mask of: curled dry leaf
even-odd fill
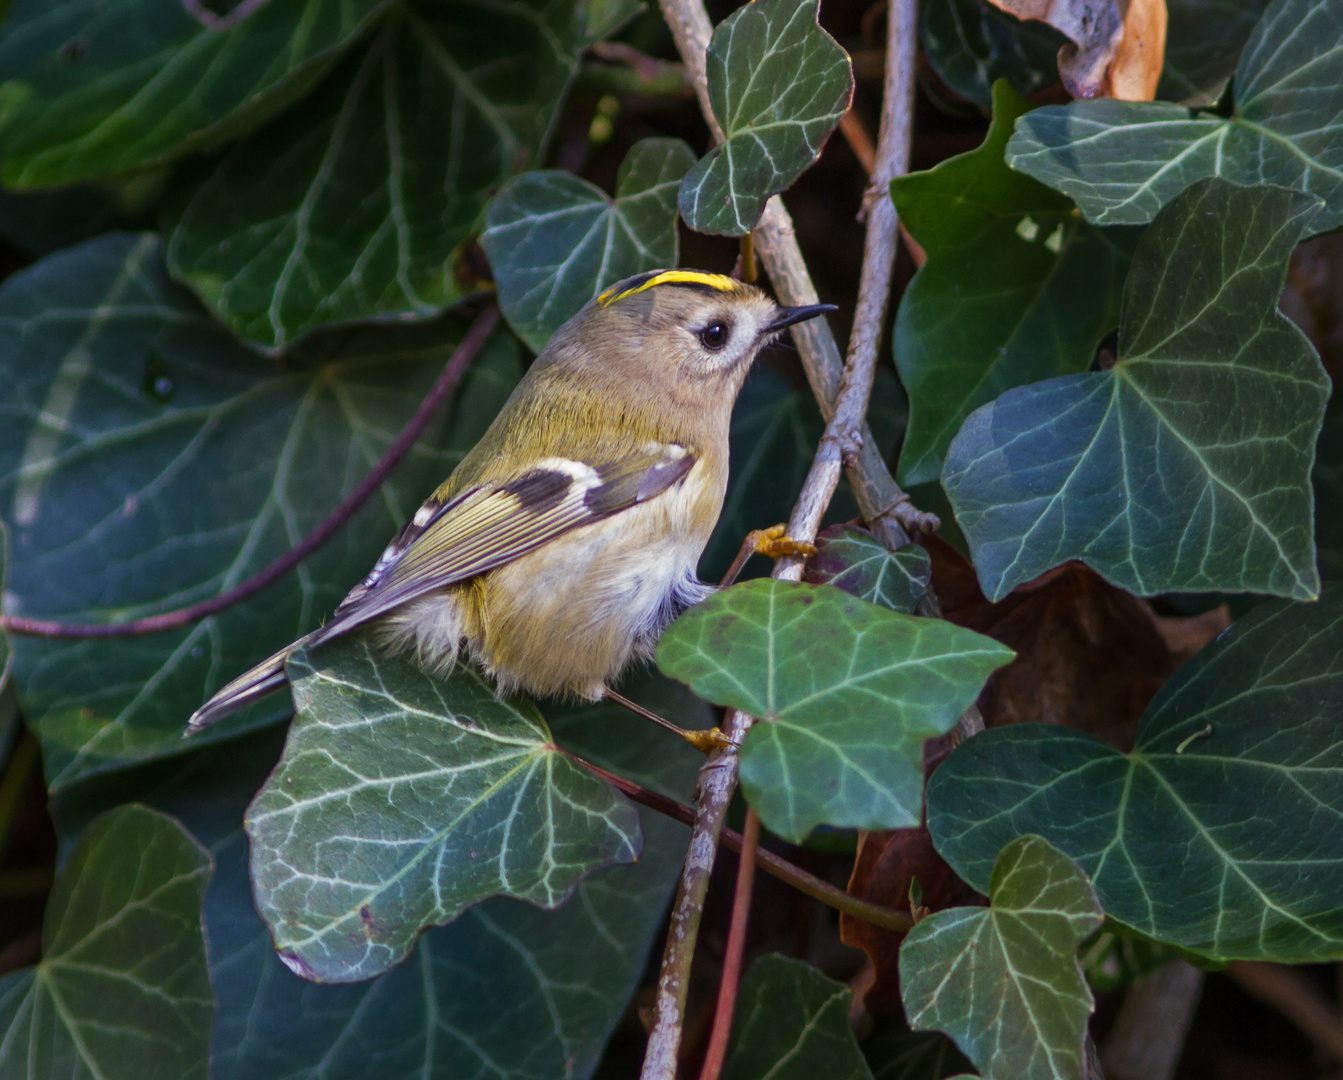
[[[1075,98],[1111,97],[1123,100],[1152,101],[1162,72],[1167,24],[1166,0],[988,0],[997,7],[1021,19],[1044,21],[1066,35],[1072,41],[1059,51],[1059,71],[1066,87]]]

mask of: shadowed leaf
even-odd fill
[[[1040,833],[1070,855],[1091,875],[1108,915],[1150,937],[1217,960],[1238,958],[1298,963],[1343,958],[1343,915],[1336,900],[1343,887],[1343,748],[1336,719],[1343,704],[1343,594],[1332,587],[1317,604],[1261,603],[1174,675],[1147,709],[1132,754],[1124,755],[1091,736],[1028,724],[989,731],[970,739],[941,765],[928,785],[929,824],[938,849],[968,882],[984,887],[998,848],[1021,834]]]
[[[676,192],[683,176],[694,162],[694,154],[683,140],[650,138],[633,145],[620,168],[614,200],[583,179],[559,170],[531,171],[506,183],[491,203],[481,243],[493,265],[502,310],[512,329],[539,353],[555,330],[608,285],[642,272],[678,264]]]
[[[90,1078],[94,1080],[204,1080],[208,1070],[209,1032],[215,1005],[207,968],[201,908],[211,869],[211,857],[172,819],[141,806],[129,805],[109,812],[91,823],[65,861],[49,899],[43,925],[43,960],[0,981],[0,1073],[9,1076]]]
[[[832,585],[861,599],[903,613],[912,614],[927,591],[931,578],[931,567],[926,550],[916,544],[909,544],[893,551],[887,549],[867,530],[853,526],[837,525],[823,530],[817,537],[818,554],[807,562],[803,576],[808,583]]]
[[[904,1022],[903,1009],[897,997],[896,1014],[879,1018],[875,1031],[862,1042],[862,1050],[876,1080],[974,1080],[973,1075],[965,1072],[971,1065],[947,1037],[939,1032],[912,1032]]]
[[[907,936],[899,957],[905,1009],[914,1030],[944,1030],[987,1080],[1082,1080],[1086,1075],[1084,1042],[1094,1002],[1077,960],[1078,945],[1102,924],[1102,912],[1089,882],[1070,860],[1038,836],[1024,836],[1008,844],[997,857],[987,889],[991,906],[952,909],[925,917]]]
[[[1110,370],[1066,376],[1010,391],[970,415],[948,450],[943,480],[988,599],[998,601],[1016,586],[1069,559],[1080,559],[1122,588],[1144,595],[1176,591],[1247,591],[1309,599],[1318,594],[1309,474],[1330,385],[1306,336],[1276,310],[1289,255],[1320,204],[1313,197],[1276,187],[1242,188],[1213,177],[1175,198],[1143,236],[1124,287],[1117,362]]]
[[[924,0],[920,5],[919,38],[934,69],[950,89],[985,109],[992,108],[992,83],[1005,78],[1017,92],[1028,95],[1059,82],[1057,55],[1067,38],[1048,24],[1034,20],[1020,21],[983,0]]]
[[[1164,66],[1156,97],[1195,108],[1214,105],[1221,98],[1235,70],[1240,54],[1267,6],[1268,0],[1166,0],[1169,15]]]

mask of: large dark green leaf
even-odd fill
[[[650,138],[633,145],[620,168],[614,200],[583,179],[559,170],[533,171],[507,182],[491,203],[481,242],[493,266],[501,308],[511,327],[538,353],[558,327],[607,286],[641,272],[678,264],[676,197],[679,183],[696,158],[683,140]]]
[[[1003,80],[994,86],[994,119],[983,145],[927,171],[897,178],[890,191],[903,222],[928,255],[901,300],[894,331],[895,360],[910,401],[910,418],[899,462],[899,480],[907,486],[937,479],[947,447],[968,413],[1013,387],[1063,374],[1087,371],[1100,339],[1118,323],[1120,292],[1137,231],[1102,230],[1077,219],[1073,203],[1045,186],[1008,168],[1002,157],[1015,120],[1031,106]]]
[[[353,982],[376,976],[406,958],[423,928],[449,922],[469,906],[496,895],[518,897],[551,909],[566,901],[584,874],[604,866],[635,861],[643,845],[636,811],[622,794],[558,750],[538,712],[527,699],[501,700],[492,686],[464,663],[447,679],[430,678],[409,658],[380,655],[370,635],[336,641],[313,655],[302,649],[287,664],[297,711],[281,761],[247,811],[256,905],[270,926],[279,955],[296,973],[320,982]]]
[[[1343,580],[1343,411],[1335,407],[1326,417],[1316,448],[1316,459],[1312,475],[1312,484],[1315,500],[1315,533],[1319,571],[1324,580]]]
[[[939,1032],[916,1032],[909,1030],[902,1017],[883,1016],[877,1019],[876,1030],[862,1042],[862,1050],[876,1080],[960,1080],[971,1075],[967,1071],[971,1066],[947,1037]]]
[[[1046,23],[1035,20],[1020,21],[983,0],[921,0],[919,21],[920,39],[930,63],[948,87],[987,110],[992,106],[992,83],[1005,78],[1015,90],[1027,95],[1059,82],[1058,51],[1069,39]]]
[[[1017,585],[1069,559],[1081,559],[1120,587],[1145,595],[1171,591],[1248,591],[1312,599],[1319,589],[1312,532],[1311,463],[1330,383],[1305,335],[1276,310],[1288,257],[1319,205],[1312,197],[1278,187],[1241,188],[1216,178],[1202,181],[1173,200],[1143,236],[1125,284],[1119,332],[1119,361],[1108,371],[1065,376],[1010,391],[970,416],[948,451],[943,483],[970,545],[984,593],[995,602]]]
[[[1040,109],[1021,119],[1006,152],[1008,163],[1072,197],[1090,221],[1100,224],[1137,224],[1151,221],[1162,206],[1199,178],[1217,175],[1241,184],[1277,183],[1321,196],[1327,204],[1310,225],[1311,232],[1326,232],[1343,226],[1343,141],[1336,136],[1336,119],[1343,107],[1343,8],[1330,0],[1273,0],[1240,57],[1235,79],[1237,106],[1231,119],[1196,114],[1174,104],[1091,100]]]
[[[202,922],[202,901],[211,871],[211,856],[168,816],[134,804],[114,810],[90,823],[62,868],[48,903],[43,928],[43,957],[37,965],[0,979],[0,1075],[19,1077],[67,1077],[86,1080],[204,1080],[207,1074],[210,1026],[214,1009]]]
[[[1085,1039],[1094,1002],[1077,960],[1078,945],[1102,923],[1102,913],[1090,883],[1068,858],[1038,836],[1025,836],[1006,845],[996,859],[986,890],[992,906],[952,908],[921,919],[902,943],[899,958],[902,998],[913,1029],[946,1031],[987,1080],[1082,1080],[1086,1075]]]
[[[235,146],[189,200],[176,225],[168,251],[169,268],[240,334],[274,350],[320,325],[357,319],[425,317],[441,310],[473,286],[459,278],[456,253],[480,221],[489,195],[507,176],[537,159],[587,38],[585,10],[573,0],[529,0],[504,6],[481,0],[443,0],[399,6],[365,47],[337,70],[309,103]]]
[[[899,614],[830,587],[759,579],[723,590],[686,613],[665,633],[655,653],[659,668],[712,703],[739,708],[757,718],[739,753],[743,793],[770,830],[799,843],[819,824],[876,828],[912,827],[920,822],[923,779],[922,747],[925,739],[945,734],[974,700],[992,671],[1012,660],[1014,653],[989,639],[946,622]]]
[[[738,9],[715,30],[707,54],[709,96],[726,141],[715,148],[689,172],[680,189],[679,204],[682,217],[696,231],[737,236],[750,232],[770,196],[787,189],[819,155],[825,142],[849,106],[853,91],[853,73],[847,52],[817,24],[817,0],[757,0]]]
[[[1028,723],[989,731],[969,740],[935,771],[928,790],[929,825],[939,851],[969,883],[984,888],[998,848],[1018,835],[1039,832],[1069,854],[1091,875],[1108,915],[1150,937],[1217,959],[1248,958],[1298,962],[1343,958],[1343,744],[1337,719],[1343,706],[1343,593],[1333,587],[1313,606],[1276,602],[1259,605],[1175,674],[1148,707],[1129,756],[1086,734]]]
[[[870,532],[857,527],[840,525],[824,529],[816,539],[817,555],[807,561],[803,579],[814,584],[830,584],[864,600],[911,615],[928,590],[931,580],[931,562],[925,549],[915,544],[908,544],[894,551],[887,549]]]
[[[1157,93],[1159,99],[1176,101],[1193,108],[1215,104],[1221,97],[1236,68],[1240,54],[1267,6],[1268,0],[1166,0],[1168,12],[1165,58]]]
[[[377,461],[415,410],[460,337],[462,322],[334,335],[280,369],[240,346],[162,271],[155,238],[117,234],[56,255],[5,281],[0,296],[0,515],[11,529],[7,613],[75,621],[122,621],[177,608],[226,591],[272,562],[326,517]],[[29,720],[42,740],[49,779],[55,788],[94,772],[185,749],[180,735],[187,715],[225,681],[313,627],[368,570],[389,538],[483,431],[514,384],[519,366],[516,344],[499,334],[462,385],[449,417],[437,423],[391,481],[305,566],[247,602],[181,631],[138,638],[45,642],[26,637],[15,642],[15,670]],[[202,736],[223,737],[289,708],[278,698]]]
[[[268,930],[255,911],[247,869],[247,842],[241,826],[244,807],[281,752],[274,729],[215,746],[186,758],[94,779],[60,796],[56,809],[63,836],[78,828],[89,807],[131,788],[152,805],[178,816],[213,853],[218,867],[204,899],[211,972],[217,998],[211,1074],[216,1080],[331,1080],[335,1077],[373,1077],[383,1080],[478,1076],[510,1080],[581,1080],[591,1074],[639,979],[676,879],[687,833],[684,826],[645,812],[646,852],[636,865],[609,869],[582,881],[571,901],[553,913],[505,899],[477,905],[448,926],[427,931],[407,961],[378,978],[356,985],[317,985],[294,976],[276,956]],[[698,755],[660,729],[610,704],[550,710],[551,728],[564,748],[672,797],[685,798],[693,786]],[[640,678],[623,691],[678,723],[704,727],[708,709],[675,684]]]
[[[0,172],[8,186],[30,187],[57,184],[123,172],[192,152],[241,134],[287,106],[314,84],[334,59],[389,6],[389,0],[272,0],[240,6],[252,12],[244,18],[217,20],[208,14],[206,4],[190,5],[180,0],[67,0],[56,5],[43,0],[15,0],[0,35]]]

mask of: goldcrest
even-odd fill
[[[499,691],[598,700],[633,660],[648,657],[666,625],[713,590],[697,578],[697,564],[721,512],[727,483],[729,427],[733,405],[752,361],[785,327],[835,309],[829,305],[781,308],[758,287],[724,276],[688,270],[663,270],[632,277],[604,291],[555,332],[479,443],[402,529],[364,580],[350,592],[326,624],[227,684],[190,717],[189,730],[200,729],[284,685],[286,657],[300,645],[315,646],[368,623],[389,651],[412,651],[422,668],[439,675],[450,671],[462,649],[496,680]]]

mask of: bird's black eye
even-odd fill
[[[714,322],[699,332],[699,338],[704,347],[712,351],[718,351],[726,345],[729,335],[729,329],[726,323],[720,322]]]

